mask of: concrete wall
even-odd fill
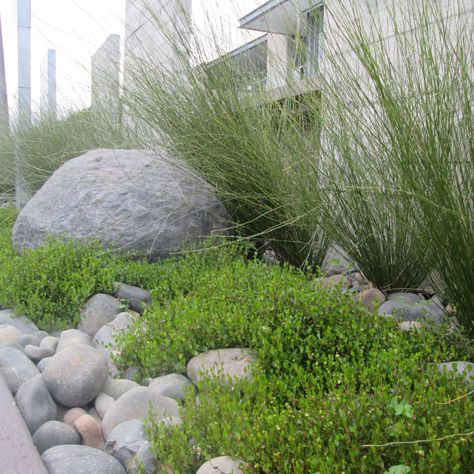
[[[394,3],[389,0],[358,0],[355,4],[354,0],[325,0],[326,9],[324,29],[325,39],[325,54],[343,54],[349,59],[353,56],[344,37],[344,26],[348,21],[347,13],[358,9],[362,23],[368,37],[379,44],[379,32],[383,39],[384,45],[395,65],[400,64],[397,58],[396,35],[401,31],[408,39],[416,34],[411,28],[411,23],[405,11],[421,8],[423,2],[416,0],[397,0],[395,10],[400,13],[396,15],[398,32],[394,30],[391,16],[386,6]],[[460,23],[468,21],[472,24],[474,17],[473,13],[474,5],[474,0],[432,0],[434,5],[439,9],[451,28],[453,38],[458,33]],[[424,14],[427,24],[434,21],[429,15]],[[370,27],[374,20],[378,26],[376,32]],[[441,41],[441,38],[436,38],[434,30],[432,38],[434,42]],[[355,60],[353,67],[357,67]],[[327,66],[327,61],[323,64]]]
[[[272,34],[268,34],[267,46],[268,50],[267,57],[267,87],[269,90],[285,86],[287,82],[289,66],[288,47],[288,38],[286,35],[278,34]]]
[[[332,55],[341,55],[352,64],[356,72],[358,68],[358,63],[345,38],[345,25],[353,26],[352,16],[360,19],[368,37],[377,43],[382,37],[383,46],[387,51],[394,64],[400,67],[402,62],[398,56],[396,34],[387,7],[396,9],[399,31],[408,38],[416,36],[407,17],[408,6],[411,10],[422,7],[421,2],[417,0],[325,0],[324,25],[324,32],[319,57],[321,74],[331,75],[331,63],[327,59]],[[280,88],[292,80],[288,75],[292,59],[288,47],[290,40],[288,36],[281,34],[268,33],[268,72],[267,85],[269,89]],[[433,0],[433,5],[437,6],[452,27],[452,36],[458,34],[460,21],[474,21],[473,9],[474,5],[474,0]],[[288,30],[297,34],[302,27],[303,16],[298,2],[288,2],[288,8],[293,9],[288,16],[299,21],[291,20]],[[432,36],[434,42],[441,41],[434,31]],[[300,12],[295,16],[294,11]],[[377,24],[376,30],[372,27]],[[424,16],[429,23],[429,18]]]
[[[332,90],[335,94],[322,94],[323,100],[329,101],[335,96],[351,105],[351,112],[344,117],[360,125],[361,137],[367,128],[381,122],[380,117],[384,113],[382,109],[378,109],[379,95],[374,83],[349,46],[345,35],[355,23],[351,18],[355,8],[360,9],[356,17],[362,21],[356,30],[362,27],[371,44],[371,49],[385,55],[382,65],[386,65],[389,58],[392,67],[391,71],[400,87],[400,93],[414,91],[415,95],[429,91],[429,85],[423,83],[419,60],[422,56],[418,48],[421,34],[434,48],[444,59],[451,49],[444,46],[444,39],[439,35],[445,30],[443,24],[448,27],[450,37],[454,46],[459,39],[469,42],[473,40],[474,10],[474,0],[431,0],[432,4],[415,0],[360,0],[356,3],[352,0],[326,0],[325,30],[325,43],[322,67],[322,73],[327,81],[326,87]],[[329,115],[326,129],[337,130],[338,122],[332,122]],[[421,29],[415,20],[423,18],[425,28]],[[474,79],[474,63],[470,70]],[[435,19],[443,18],[442,26]],[[368,98],[372,100],[371,107],[367,106]],[[422,12],[423,4],[430,7]],[[355,83],[360,92],[355,94]],[[409,11],[415,15],[410,19]],[[437,64],[443,68],[442,60]],[[434,16],[433,7],[438,9]],[[393,27],[396,19],[397,29]],[[421,89],[415,90],[416,84]]]
[[[139,68],[145,67],[145,62],[161,69],[174,69],[177,65],[177,57],[176,50],[173,44],[189,44],[190,38],[190,24],[192,12],[192,0],[127,0],[126,9],[125,41],[124,74],[124,88],[133,88],[133,76]]]
[[[106,115],[109,120],[118,122],[120,110],[120,36],[115,34],[109,36],[92,57],[91,78],[91,109],[94,114],[99,115]]]
[[[54,119],[57,117],[57,100],[56,77],[56,51],[49,48],[41,64],[41,73],[40,90],[41,94],[40,99],[40,110],[42,118],[47,117]]]

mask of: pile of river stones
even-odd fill
[[[363,305],[368,311],[376,311],[380,316],[399,320],[399,328],[403,331],[420,328],[423,321],[441,324],[446,316],[447,310],[438,296],[433,294],[400,292],[386,294],[374,287],[356,270],[348,270],[337,266],[329,267],[324,277],[317,279],[323,288],[332,289],[336,288],[353,293],[355,299]],[[339,270],[342,273],[334,273]]]
[[[56,334],[49,334],[41,330],[25,316],[15,316],[11,310],[0,310],[0,371],[13,395],[18,408],[46,467],[50,474],[99,473],[103,474],[146,473],[161,472],[161,467],[154,457],[144,429],[144,422],[152,409],[156,421],[165,425],[181,425],[180,408],[186,387],[197,387],[203,373],[216,369],[233,378],[245,378],[250,376],[249,367],[254,359],[248,350],[238,348],[211,351],[197,356],[190,360],[187,367],[187,375],[171,374],[148,380],[144,387],[131,380],[136,371],[132,369],[127,371],[124,378],[117,378],[119,371],[111,357],[116,349],[115,336],[124,331],[139,317],[146,305],[152,303],[149,291],[117,283],[115,295],[98,294],[89,299],[82,311],[80,324],[77,329],[69,329]],[[207,461],[199,470],[200,474],[220,472],[242,472],[239,468],[241,462],[224,456]],[[124,299],[130,308],[122,312]]]
[[[132,380],[137,369],[128,369],[122,379],[112,357],[116,348],[115,338],[139,318],[145,307],[151,303],[150,293],[146,290],[118,283],[114,295],[98,294],[89,299],[82,311],[80,323],[77,328],[49,334],[41,330],[25,316],[15,316],[11,310],[0,310],[0,371],[13,395],[18,408],[46,467],[50,474],[102,473],[109,474],[172,472],[168,466],[161,466],[154,456],[144,429],[144,422],[152,411],[157,422],[166,425],[181,426],[180,407],[184,399],[184,391],[191,387],[197,391],[202,375],[217,372],[228,379],[249,378],[254,357],[247,348],[238,348],[213,350],[192,358],[187,364],[187,375],[171,374],[148,380],[146,385],[140,385]],[[386,295],[366,282],[360,273],[343,267],[326,267],[326,275],[317,283],[327,288],[335,287],[354,293],[354,297],[370,311],[377,311],[381,316],[400,319],[400,330],[417,330],[425,318],[439,324],[445,317],[446,310],[436,296],[427,300],[424,294],[402,293]],[[224,456],[208,461],[199,468],[197,474],[226,473],[242,474],[243,461]],[[449,362],[439,365],[439,370],[457,371],[474,385],[474,364],[467,362]],[[128,311],[122,311],[124,299],[128,304]]]

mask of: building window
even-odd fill
[[[307,56],[307,72],[308,78],[319,73],[320,58],[322,49],[322,43],[324,8],[320,7],[308,13]]]
[[[319,67],[322,48],[323,18],[324,12],[323,6],[312,10],[306,14],[305,35],[293,35],[289,42],[290,74],[290,80],[301,80],[315,75],[319,73]]]
[[[290,80],[297,81],[301,80],[305,78],[307,73],[306,69],[307,67],[307,42],[306,37],[298,36],[293,36],[290,41],[290,61],[291,67],[290,76]]]

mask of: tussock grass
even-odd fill
[[[4,127],[0,127],[0,198],[6,199],[14,193],[14,182],[15,178],[14,169],[14,140],[9,130]]]
[[[397,286],[417,286],[429,268],[438,274],[437,289],[448,297],[456,307],[458,320],[474,335],[474,171],[473,122],[474,102],[473,71],[474,48],[472,42],[474,26],[472,8],[457,0],[443,7],[437,2],[410,0],[401,4],[386,3],[388,23],[382,24],[377,12],[367,16],[358,7],[338,8],[336,26],[343,39],[330,51],[326,84],[326,158],[334,163],[332,194],[337,213],[327,211],[325,223],[330,232],[346,249],[372,280],[382,283],[375,275],[391,265],[401,278],[385,283]],[[344,54],[344,46],[353,53],[349,56]],[[387,30],[394,34],[387,43]],[[385,240],[387,244],[382,248],[376,244]],[[374,209],[380,217],[374,219]]]
[[[32,126],[19,125],[15,126],[7,141],[8,146],[0,156],[2,170],[5,170],[5,176],[15,176],[15,151],[21,164],[21,170],[27,187],[31,193],[36,192],[56,169],[68,160],[95,148],[116,148],[132,146],[131,139],[126,136],[122,127],[112,120],[107,120],[107,114],[102,114],[100,119],[88,110],[81,110],[70,114],[66,119],[56,119],[45,117],[35,120]]]
[[[473,244],[474,176],[472,136],[473,90],[472,84],[473,32],[472,11],[465,15],[458,14],[467,8],[461,1],[443,7],[437,2],[408,0],[402,4],[384,1],[376,11],[342,1],[326,10],[324,61],[322,65],[322,92],[304,95],[305,114],[315,119],[309,128],[298,108],[297,84],[289,80],[285,100],[274,101],[265,86],[253,87],[252,94],[245,94],[245,80],[257,73],[247,66],[237,65],[229,55],[206,66],[206,52],[211,48],[221,52],[222,39],[214,34],[204,45],[197,36],[187,37],[165,29],[161,19],[153,18],[172,45],[176,61],[170,70],[148,61],[137,61],[133,76],[134,85],[125,98],[131,111],[158,134],[158,142],[196,167],[217,188],[245,236],[265,237],[283,258],[300,265],[314,251],[313,262],[319,263],[329,241],[340,244],[365,275],[378,286],[387,290],[416,289],[432,271],[441,278],[436,287],[456,305],[458,319],[470,330],[474,306]]]
[[[296,265],[308,262],[321,264],[328,245],[328,238],[319,225],[318,161],[319,127],[309,130],[296,112],[299,103],[293,96],[276,103],[270,99],[263,85],[253,84],[252,94],[248,94],[245,87],[249,78],[259,74],[249,64],[246,69],[238,66],[229,55],[211,63],[206,63],[209,49],[222,52],[223,37],[207,37],[205,45],[197,32],[193,31],[190,38],[166,28],[162,19],[152,17],[172,46],[175,62],[170,69],[154,62],[151,58],[136,61],[131,70],[133,87],[126,91],[125,102],[130,114],[157,133],[157,146],[166,148],[196,168],[216,189],[236,223],[238,233],[245,237],[268,242],[282,258]],[[315,94],[314,102],[319,104],[319,94]]]

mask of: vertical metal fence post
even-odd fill
[[[17,7],[18,33],[18,126],[20,130],[23,130],[31,125],[31,0],[17,0]],[[15,184],[16,192],[16,205],[19,209],[26,204],[29,195],[28,188],[24,175],[24,169],[23,158],[21,155],[17,137],[15,149],[16,158],[16,180]]]

